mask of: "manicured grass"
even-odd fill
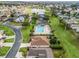
[[[9,28],[5,26],[1,25],[0,26],[0,30],[4,30],[7,36],[8,35],[13,35],[14,34],[12,30],[12,29]]]
[[[32,29],[32,25],[28,26],[27,25],[25,29],[24,27],[21,31],[22,31],[23,43],[25,43],[29,41],[30,35]]]
[[[10,22],[9,24],[16,26],[21,26],[22,24],[23,23],[15,22]]]
[[[10,47],[3,47],[1,48],[0,49],[0,56],[5,56],[8,51],[9,51]]]
[[[18,51],[22,52],[22,56],[25,57],[26,57],[27,53],[27,48],[20,48],[20,50]]]
[[[78,47],[79,43],[78,39],[74,39],[76,38],[69,30],[65,30],[64,27],[61,26],[59,22],[59,19],[56,17],[50,17],[50,24],[52,29],[55,30],[54,33],[57,38],[61,41],[62,45],[66,51],[66,56],[64,57],[70,57],[68,58],[72,57],[77,58],[79,57],[79,45]]]
[[[4,22],[0,21],[0,25]]]
[[[10,42],[8,43],[14,42],[14,39],[6,39],[5,38],[4,43],[8,42],[6,43]]]
[[[23,43],[25,43],[29,42],[30,38],[31,31],[32,31],[34,26],[36,23],[36,19],[32,19],[31,23],[29,25],[25,26],[26,27],[21,30],[23,39]],[[27,19],[26,22],[28,22]]]

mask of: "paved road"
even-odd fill
[[[15,57],[17,53],[19,48],[20,48],[21,42],[22,37],[21,36],[20,28],[18,28],[8,24],[8,22],[5,22],[3,25],[7,26],[12,29],[15,33],[15,41],[12,47],[6,56],[6,58],[14,58]]]

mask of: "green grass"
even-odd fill
[[[20,48],[20,50],[18,51],[22,52],[22,56],[25,57],[26,57],[27,53],[27,48]]]
[[[53,53],[55,58],[59,58],[63,56],[63,50],[53,50],[52,53]]]
[[[9,51],[10,47],[3,47],[1,48],[0,49],[0,56],[5,56],[8,51]]]
[[[5,39],[4,42],[5,44],[6,42],[9,43],[14,42],[14,39]]]
[[[21,26],[23,24],[19,22],[10,22],[9,24],[16,26]]]
[[[0,26],[0,30],[4,30],[7,36],[8,35],[13,35],[14,34],[12,30],[12,29],[9,28],[5,26],[1,25]]]
[[[33,27],[36,23],[36,19],[32,19],[31,25],[30,23],[28,26],[24,26],[26,27],[21,30],[22,31],[23,43],[25,43],[29,42],[30,36],[30,34],[33,29]],[[27,19],[25,22],[27,22],[29,20]]]
[[[0,21],[0,25],[4,22]]]
[[[21,31],[22,31],[23,43],[29,42],[30,34],[32,29],[32,25],[28,26],[27,25],[25,29],[24,27]]]
[[[71,32],[69,30],[65,30],[64,27],[61,26],[59,22],[59,19],[56,17],[50,17],[50,21],[51,23],[50,24],[52,29],[56,30],[55,31],[54,33],[56,37],[60,40],[63,46],[66,51],[66,56],[64,57],[70,57],[68,58],[72,57],[77,58],[79,57],[79,45],[78,47],[79,43],[77,42],[79,42],[76,38],[75,40],[75,36],[73,36]]]

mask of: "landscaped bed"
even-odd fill
[[[55,58],[62,58],[64,55],[64,51],[59,49],[60,50],[56,49],[58,50],[54,49],[53,50],[52,52]]]
[[[25,57],[26,57],[27,53],[27,48],[20,48],[19,52],[22,52],[22,56]]]
[[[5,56],[8,51],[9,51],[10,47],[1,47],[0,50],[0,56]]]

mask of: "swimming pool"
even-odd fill
[[[35,32],[44,32],[44,26],[40,25],[37,25]]]

